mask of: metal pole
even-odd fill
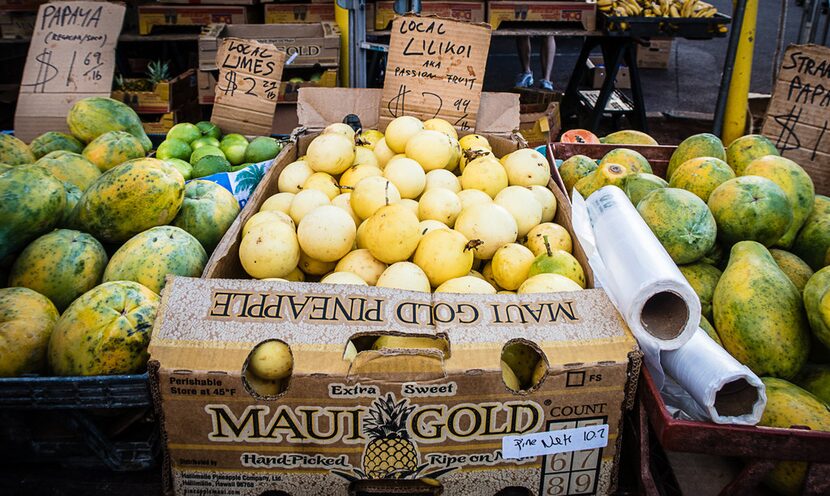
[[[757,20],[759,0],[749,0],[747,4],[734,64],[733,76],[730,82],[729,90],[724,117],[722,140],[726,146],[744,134],[746,128],[748,97],[750,86]]]
[[[733,73],[737,50],[743,23],[746,7],[747,0],[737,0],[733,13],[732,28],[725,60],[721,83],[719,90],[714,120],[713,133],[717,136],[721,136],[723,129],[723,123],[726,106]]]

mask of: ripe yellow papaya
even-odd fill
[[[726,161],[733,169],[738,176],[744,175],[744,168],[755,159],[770,155],[780,155],[771,140],[761,135],[747,135],[733,141],[728,147],[726,151]]]
[[[581,179],[597,169],[598,165],[596,161],[584,155],[575,155],[563,161],[558,170],[565,186],[567,194],[570,195],[575,184]]]
[[[728,246],[743,240],[757,241],[765,246],[770,246],[779,240],[788,230],[793,218],[792,208],[784,191],[776,184],[770,180],[759,176],[743,176],[726,181],[716,188],[709,197],[708,205],[717,223],[718,239]]]
[[[588,175],[577,182],[574,187],[586,200],[592,193],[605,186],[610,185],[614,185],[620,187],[624,184],[624,180],[632,173],[624,166],[619,164],[606,163]]]
[[[779,267],[793,283],[801,293],[810,278],[811,278],[814,272],[805,262],[795,255],[787,251],[776,249],[771,249],[770,252]]]
[[[724,149],[723,144],[717,136],[707,133],[703,133],[691,136],[680,143],[672,155],[667,170],[666,177],[669,181],[673,175],[675,170],[690,159],[701,157],[710,157],[722,160],[726,160],[726,153]]]
[[[731,168],[722,160],[711,157],[697,157],[689,160],[680,165],[674,172],[669,183],[669,187],[684,189],[693,193],[706,203],[714,189],[727,180],[733,179],[735,175]]]

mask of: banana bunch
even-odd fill
[[[697,18],[711,18],[717,13],[717,8],[706,2],[699,0],[597,0],[599,10],[611,16],[624,17],[636,16],[651,17]]]

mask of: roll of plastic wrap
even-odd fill
[[[705,333],[702,329],[698,329],[687,343],[675,350],[661,352],[660,357],[664,371],[684,389],[715,423],[753,425],[759,422],[766,403],[765,387],[756,374],[740,363]],[[690,413],[695,412],[695,405],[683,400],[682,396],[674,395],[674,399],[680,401],[678,407]]]
[[[594,193],[585,201],[594,239],[594,247],[602,263],[601,283],[615,304],[642,347],[651,350],[670,350],[678,348],[691,339],[700,322],[701,308],[699,299],[675,264],[623,192],[615,186],[606,186]]]

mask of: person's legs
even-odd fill
[[[552,78],[552,73],[556,49],[555,36],[547,36],[542,44],[541,53],[541,58],[543,73],[543,77],[540,83],[540,88],[553,91]]]
[[[533,79],[530,64],[530,59],[531,41],[529,36],[519,36],[516,39],[518,53],[522,69],[522,73],[517,76],[516,83],[516,87],[529,87],[533,85]]]

